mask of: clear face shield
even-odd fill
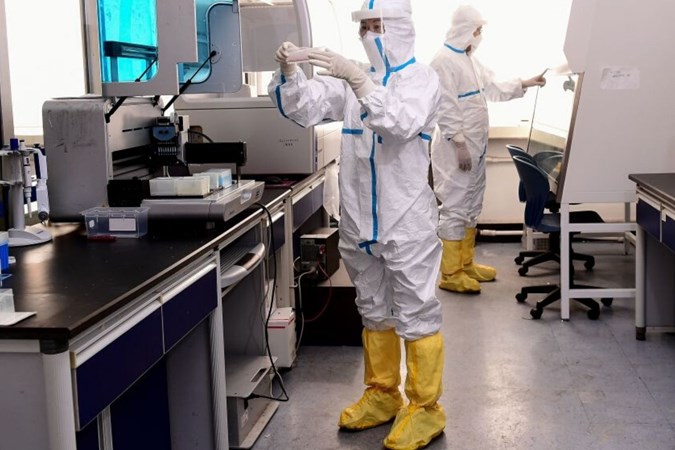
[[[376,73],[384,75],[386,72],[388,63],[387,52],[386,20],[402,18],[409,18],[411,13],[410,9],[409,0],[390,0],[386,3],[389,7],[381,7],[382,1],[374,0],[364,1],[363,8],[352,13],[352,20],[359,23],[359,35],[369,60]]]
[[[384,31],[384,21],[380,18],[361,19],[359,29],[359,36],[369,60],[371,64],[374,68],[376,73],[384,73],[386,70],[386,59],[385,46],[383,37]]]

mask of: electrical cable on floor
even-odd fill
[[[261,398],[283,402],[288,402],[290,398],[287,392],[282,378],[277,369],[270,349],[268,328],[274,304],[274,297],[276,290],[277,267],[276,260],[274,253],[275,244],[274,239],[274,234],[272,229],[273,225],[273,218],[271,213],[267,207],[259,202],[254,204],[263,209],[267,214],[269,222],[268,226],[270,239],[270,245],[267,252],[267,259],[272,258],[273,262],[273,279],[269,310],[265,322],[265,342],[266,350],[274,375],[279,381],[283,396],[278,398],[270,396],[256,394],[252,394],[247,398]],[[263,303],[268,299],[266,293]]]

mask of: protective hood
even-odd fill
[[[473,32],[480,26],[486,24],[486,22],[478,11],[473,7],[466,5],[462,5],[455,10],[452,18],[451,27],[446,35],[446,43],[455,49],[464,50],[473,43],[474,39]]]
[[[382,67],[389,68],[388,72],[410,62],[414,56],[415,32],[411,16],[412,12],[410,0],[365,0],[361,10],[352,13],[352,20],[358,21],[375,18],[381,18],[385,30],[384,34],[374,38],[362,40],[370,61],[374,68]],[[377,51],[372,51],[371,45],[377,46]]]

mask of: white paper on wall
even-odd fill
[[[632,67],[607,67],[602,69],[601,82],[600,87],[604,90],[632,90],[640,88],[640,72],[638,68]]]

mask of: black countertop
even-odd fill
[[[139,239],[119,238],[112,242],[88,242],[83,226],[76,224],[56,224],[48,228],[54,237],[52,242],[37,246],[10,249],[10,255],[17,259],[7,272],[12,275],[1,283],[3,288],[13,288],[15,311],[37,311],[36,315],[8,327],[0,327],[0,339],[68,340],[133,300],[191,262],[213,250],[227,238],[231,225],[262,217],[262,208],[252,207],[218,229],[210,230],[202,229],[166,235],[150,234]],[[289,193],[289,189],[266,189],[261,202],[271,208]],[[178,226],[172,222],[170,226]]]
[[[666,201],[672,204],[675,204],[675,173],[656,173],[652,174],[630,174],[628,178],[640,186],[645,188],[649,191],[661,197]]]
[[[88,242],[84,228],[71,223],[48,227],[54,238],[52,242],[37,246],[10,249],[10,255],[15,256],[17,262],[7,271],[13,275],[2,282],[2,288],[13,288],[15,311],[36,311],[37,314],[12,326],[0,328],[0,338],[29,339],[69,339],[126,304],[196,258],[217,247],[218,233],[214,231],[187,238],[155,238],[149,237],[120,239],[110,242]]]

